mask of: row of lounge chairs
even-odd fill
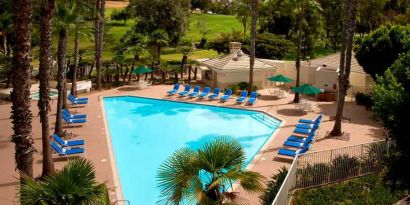
[[[231,98],[232,94],[232,90],[230,89],[226,89],[225,93],[220,97],[219,97],[221,90],[220,88],[215,88],[211,94],[211,88],[209,87],[205,87],[201,93],[201,87],[199,86],[195,86],[191,93],[191,87],[190,85],[186,85],[183,91],[179,91],[180,85],[179,83],[174,84],[174,85],[172,90],[167,91],[168,95],[174,95],[178,94],[179,97],[185,97],[203,99],[207,98],[210,100],[216,100],[218,99],[222,102],[226,102]],[[249,98],[247,98],[248,94],[247,90],[242,90],[239,97],[235,101],[239,104],[246,102],[248,105],[252,105],[256,103],[257,97],[257,93],[255,92],[251,92]]]
[[[321,113],[315,120],[304,119],[300,119],[294,130],[292,135],[288,137],[286,141],[284,142],[283,147],[278,152],[279,155],[294,157],[299,154],[302,154],[308,151],[311,147],[311,145],[314,141],[315,136],[317,131],[320,126],[321,121],[323,116]]]

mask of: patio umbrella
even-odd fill
[[[140,76],[140,74],[144,74],[152,72],[152,69],[148,68],[144,66],[140,66],[140,67],[133,69],[132,74],[137,74],[137,80],[139,80]]]
[[[283,75],[277,75],[272,77],[266,78],[270,81],[275,82],[282,82],[286,83],[288,82],[292,82],[293,80]]]
[[[320,93],[322,91],[318,88],[307,84],[304,84],[304,85],[297,87],[292,88],[291,90],[298,93],[312,95]]]

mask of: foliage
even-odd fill
[[[342,20],[344,0],[318,0],[322,8],[322,14],[324,22],[323,27],[324,25],[324,32],[326,44],[326,46],[330,47],[331,49],[335,51],[339,49],[340,48],[341,40],[342,27],[343,25]]]
[[[46,176],[41,180],[37,180],[30,178],[25,178],[20,188],[20,194],[21,204],[25,205],[38,204],[56,205],[59,204],[109,204],[109,200],[107,200],[107,188],[105,183],[97,183],[95,175],[95,169],[91,162],[91,161],[81,158],[77,158],[68,162],[61,171],[53,175]]]
[[[360,93],[360,92],[355,94],[355,100],[358,105],[360,105],[364,106],[369,109],[370,108],[373,106],[373,102],[372,98],[370,94]]]
[[[211,2],[208,9],[214,14],[228,15],[232,15],[234,13],[234,9],[232,5],[232,3],[223,2],[217,1],[213,2]]]
[[[208,43],[207,47],[216,51],[220,54],[223,53],[229,53],[229,43],[232,42],[242,42],[244,41],[243,37],[242,32],[233,30],[231,33],[229,33],[221,32],[214,40]]]
[[[128,7],[126,9],[118,10],[120,11],[116,10],[113,10],[110,17],[112,21],[113,20],[116,20],[121,21],[119,20],[123,21],[124,26],[125,25],[127,20],[129,20],[131,17],[131,13]]]
[[[230,190],[233,183],[237,182],[239,186],[247,192],[254,193],[262,190],[262,184],[263,176],[258,173],[243,169],[246,157],[244,150],[238,142],[230,138],[223,137],[207,143],[197,150],[189,148],[184,148],[177,151],[161,165],[157,176],[163,202],[169,204],[224,204],[235,201],[237,193]]]
[[[136,25],[140,32],[145,34],[149,34],[158,29],[163,29],[167,34],[170,40],[171,44],[176,45],[185,32],[188,26],[188,21],[190,5],[190,0],[130,0],[130,8],[133,13],[138,19]]]
[[[283,59],[288,57],[289,56],[293,56],[295,51],[295,46],[293,42],[284,38],[283,36],[278,36],[274,34],[268,33],[261,33],[263,34],[258,34],[256,38],[256,57],[260,58],[273,59]],[[243,50],[248,53],[247,47],[248,46],[243,46]],[[245,45],[249,44],[250,43],[246,42]]]
[[[246,35],[248,29],[249,29],[251,17],[251,0],[237,0],[239,1],[234,1],[235,12],[236,14],[236,18],[241,22],[243,30],[243,34]]]
[[[399,58],[399,54],[406,52],[410,50],[410,26],[405,26],[389,25],[387,26],[383,26],[375,30],[368,35],[357,39],[357,46],[355,55],[360,65],[362,66],[366,73],[370,74],[376,81],[376,75],[383,75],[387,68],[392,65],[395,60]]]
[[[410,144],[410,139],[408,136],[408,126],[410,123],[410,110],[407,108],[410,103],[410,52],[402,54],[384,74],[383,76],[379,76],[376,84],[373,89],[373,93],[372,97],[374,102],[373,112],[376,117],[388,131],[389,136],[394,140],[394,149],[390,149],[393,151],[390,156],[388,169],[388,178],[393,187],[410,187],[410,180],[408,176],[409,170],[408,166],[403,166],[403,163],[407,163],[410,159],[410,152],[407,145]]]
[[[260,199],[261,205],[271,205],[276,196],[278,192],[288,173],[288,169],[286,167],[282,167],[282,168],[278,170],[280,171],[272,176],[270,181],[268,181],[267,186],[267,188],[263,194],[259,197]]]
[[[377,28],[382,24],[384,16],[383,11],[385,5],[388,0],[373,0],[371,1],[361,1],[359,2],[358,13],[357,23],[356,28],[357,32],[362,34],[367,33]]]
[[[331,185],[312,189],[303,189],[298,191],[294,194],[293,201],[294,204],[306,205],[309,204],[381,204],[393,204],[399,200],[402,195],[402,193],[398,191],[392,191],[383,184],[381,180],[380,176],[374,175],[369,175],[363,177],[346,182]]]

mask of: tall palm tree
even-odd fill
[[[296,71],[296,86],[297,88],[300,84],[300,76],[301,58],[302,45],[303,31],[303,21],[304,9],[305,5],[304,4],[304,0],[298,0],[297,5],[297,37],[296,42],[296,59],[295,63]],[[300,94],[296,91],[294,97],[293,102],[295,103],[299,103],[300,99]]]
[[[177,151],[165,162],[160,167],[158,177],[163,202],[171,204],[180,204],[184,202],[189,202],[186,204],[222,204],[237,201],[237,193],[231,190],[233,183],[236,183],[246,191],[250,193],[255,193],[262,190],[262,181],[264,177],[258,173],[243,169],[246,157],[244,150],[238,142],[230,138],[219,138],[206,144],[200,150],[195,150],[188,148],[184,148]]]
[[[44,204],[54,205],[61,204],[108,204],[109,200],[107,194],[107,188],[105,183],[98,183],[95,178],[95,169],[91,162],[82,158],[77,158],[68,162],[61,171],[53,175],[49,175],[45,177],[40,182],[30,177],[25,178],[19,192],[21,205]]]
[[[68,33],[70,28],[74,27],[75,23],[77,20],[78,16],[76,12],[76,5],[69,1],[62,0],[57,2],[56,13],[56,20],[55,24],[59,35],[57,56],[58,74],[58,81],[57,86],[58,92],[57,111],[56,118],[55,133],[58,133],[59,135],[63,135],[62,128],[62,109],[67,108],[66,101],[67,98],[66,93],[66,77],[67,65],[66,61],[67,49],[67,45]]]
[[[255,46],[256,34],[256,30],[258,14],[259,1],[257,0],[252,0],[251,5],[252,10],[251,15],[251,21],[250,40],[250,70],[249,77],[248,92],[251,92],[253,87],[254,70],[255,56]]]
[[[352,54],[354,33],[355,31],[356,18],[358,2],[360,0],[348,0],[345,2],[344,15],[344,25],[342,28],[341,53],[339,70],[338,81],[339,86],[338,91],[338,103],[334,126],[330,134],[332,136],[338,136],[342,135],[342,123],[343,113],[345,98],[347,91],[350,85],[349,80],[351,65]]]
[[[95,60],[97,75],[97,87],[100,92],[101,88],[101,74],[102,58],[102,54],[104,38],[103,33],[104,35],[105,14],[105,0],[96,0],[96,8],[95,29]]]
[[[52,23],[55,12],[55,0],[45,0],[40,2],[40,54],[39,59],[40,63],[39,70],[39,84],[40,94],[38,104],[42,133],[42,144],[43,162],[42,175],[43,177],[55,171],[54,165],[51,154],[50,144],[49,121],[48,116],[50,103],[49,105],[50,79],[50,72],[52,68],[52,35],[53,23]]]
[[[178,48],[180,52],[181,52],[183,56],[181,62],[181,79],[183,79],[183,73],[186,68],[186,65],[188,61],[188,56],[193,52],[192,43],[190,40],[183,40],[179,43]],[[189,77],[188,82],[190,82],[190,78]],[[190,77],[190,72],[189,75]]]
[[[29,176],[33,176],[33,154],[35,150],[33,146],[32,131],[32,114],[30,110],[30,80],[31,76],[30,61],[32,22],[33,6],[31,0],[14,1],[14,19],[13,23],[14,27],[14,39],[12,71],[12,84],[13,90],[11,94],[12,106],[12,113],[11,117],[13,125],[13,130],[14,132],[11,138],[12,142],[15,143],[15,159],[17,168],[20,172],[21,178],[25,175]]]

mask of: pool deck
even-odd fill
[[[277,152],[282,146],[283,142],[291,133],[300,117],[314,119],[320,112],[324,114],[320,132],[321,137],[331,130],[334,122],[330,120],[330,116],[334,116],[336,108],[336,102],[317,102],[319,105],[315,112],[304,113],[296,109],[294,105],[288,103],[294,98],[291,94],[287,98],[277,99],[269,94],[268,90],[260,90],[261,95],[254,106],[237,105],[233,99],[225,103],[215,101],[188,99],[182,99],[175,97],[169,97],[164,94],[173,86],[167,85],[156,85],[144,90],[138,90],[131,86],[127,86],[87,95],[89,102],[87,106],[70,108],[69,110],[88,114],[88,124],[81,127],[67,128],[66,131],[86,140],[86,152],[85,157],[94,163],[99,181],[106,181],[111,190],[110,195],[112,200],[121,199],[121,194],[113,173],[117,169],[113,165],[107,133],[100,98],[104,96],[121,96],[126,95],[147,97],[179,101],[257,110],[266,112],[286,121],[274,137],[251,163],[251,170],[256,171],[269,178],[282,166],[290,167],[291,159],[278,157]],[[313,147],[314,151],[323,150],[368,142],[383,139],[384,131],[376,122],[371,119],[371,113],[361,106],[357,106],[354,102],[345,102],[344,117],[351,118],[350,122],[343,123],[343,130],[351,135],[349,140],[323,139],[316,142]],[[17,204],[16,199],[18,180],[19,174],[15,171],[14,154],[14,144],[9,141],[12,133],[12,127],[10,117],[11,103],[0,104],[0,153],[2,166],[0,174],[0,205]],[[42,162],[41,157],[41,130],[37,106],[37,101],[32,100],[31,106],[33,115],[33,131],[34,145],[38,151],[34,157],[34,176],[41,175]],[[239,190],[242,197],[250,204],[259,204],[257,195],[249,195]],[[55,104],[53,104],[50,116],[50,132],[53,131],[55,119]],[[64,157],[54,161],[57,169],[61,169],[66,161]],[[314,101],[314,99],[302,96],[304,98]]]

